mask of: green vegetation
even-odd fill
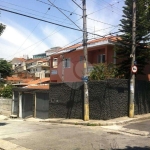
[[[0,24],[0,36],[2,34],[6,27],[6,26],[1,23]]]
[[[1,83],[0,92],[0,96],[6,98],[12,98],[12,90],[13,86],[12,85],[8,85],[4,84],[3,87]]]
[[[130,77],[131,65],[131,60],[130,56],[132,49],[132,32],[133,8],[133,4],[131,0],[125,0],[125,5],[123,8],[123,14],[120,26],[121,27],[120,32],[123,34],[121,35],[120,35],[116,44],[115,49],[117,54],[117,58],[119,63],[117,65],[118,71],[118,75],[123,78],[128,78]],[[136,53],[135,51],[136,56],[136,60],[138,68],[138,74],[143,74],[144,67],[148,62],[150,59],[150,49],[148,46],[150,43],[150,0],[137,0],[136,3],[137,6],[136,11]]]
[[[89,80],[98,80],[96,81],[103,80],[112,78],[116,78],[117,71],[115,65],[113,64],[109,64],[107,65],[103,63],[99,63],[101,64],[95,64],[93,67],[93,69],[91,73],[90,72]]]
[[[12,73],[11,64],[9,63],[5,60],[0,60],[0,69],[1,77],[4,78],[11,75]]]

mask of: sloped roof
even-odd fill
[[[50,78],[44,78],[36,80],[26,83],[29,85],[34,85],[46,82],[50,81]]]
[[[9,81],[17,81],[22,80],[18,77],[6,77],[6,80]]]
[[[40,61],[41,61],[45,62],[49,60],[43,58],[39,58],[37,59],[29,59],[24,62],[29,63]]]
[[[87,44],[88,45],[95,43],[106,41],[112,42],[116,42],[118,40],[116,39],[120,37],[114,36],[109,36],[107,37],[99,38],[91,40],[88,41]],[[54,54],[58,54],[64,52],[66,51],[64,50],[69,50],[77,48],[82,47],[82,43],[77,43],[79,44],[75,44],[61,49],[57,50],[54,52],[52,53]]]
[[[31,89],[47,89],[48,90],[49,89],[49,85],[41,85],[33,86],[29,85],[26,87],[24,88]]]
[[[26,59],[22,58],[18,58],[16,57],[11,60],[13,61],[14,60],[18,60],[22,62],[26,61]]]

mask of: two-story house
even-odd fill
[[[57,50],[50,55],[50,67],[51,71],[50,76],[51,82],[72,82],[81,81],[83,76],[83,64],[84,56],[82,43],[81,43],[66,48]],[[116,64],[116,59],[113,57],[116,55],[114,49],[114,42],[116,41],[116,37],[108,37],[104,38],[101,38],[88,41],[87,49],[88,55],[88,69],[89,73],[92,69],[92,67],[94,64],[101,63],[112,63]]]

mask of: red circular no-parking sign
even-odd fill
[[[132,66],[132,73],[136,73],[138,69],[137,66],[133,65],[135,66]]]

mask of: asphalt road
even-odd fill
[[[2,139],[29,149],[36,150],[86,150],[115,149],[138,150],[136,149],[142,150],[146,150],[150,149],[150,138],[148,137],[138,136],[125,134],[121,134],[109,131],[98,126],[85,126],[73,125],[57,124],[38,122],[33,122],[17,120],[1,120],[0,123],[0,139]]]
[[[134,123],[124,126],[126,128],[138,130],[142,131],[146,131],[150,132],[150,118],[149,120],[143,121],[138,122]]]

